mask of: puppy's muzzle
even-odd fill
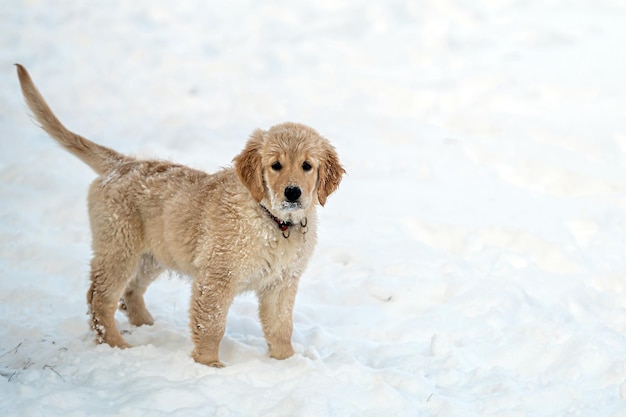
[[[300,187],[294,186],[287,186],[284,191],[284,195],[287,201],[291,203],[295,203],[300,197],[302,193]]]

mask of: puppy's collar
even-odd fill
[[[284,238],[289,238],[290,236],[291,229],[294,225],[293,221],[287,220],[288,221],[282,220],[272,214],[270,210],[265,207],[264,205],[260,204],[261,208],[263,208],[267,215],[276,223],[278,227],[281,231]],[[308,231],[307,223],[308,224],[307,218],[305,218],[299,222],[302,232],[302,234],[306,234]]]

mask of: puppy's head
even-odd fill
[[[272,127],[267,131],[257,130],[252,133],[244,149],[234,160],[235,168],[240,180],[248,189],[256,202],[264,202],[273,213],[282,219],[299,220],[310,206],[318,203],[324,205],[329,195],[336,190],[345,171],[340,164],[335,150],[330,143],[313,129],[305,125],[293,123],[284,123]]]

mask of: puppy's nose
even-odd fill
[[[300,197],[302,193],[300,188],[296,186],[289,186],[285,188],[284,193],[284,194],[288,201],[293,202],[297,201],[299,197]]]

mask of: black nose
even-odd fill
[[[284,194],[288,201],[293,202],[297,201],[299,197],[300,197],[302,193],[300,188],[295,186],[289,186],[285,188],[284,193]]]

